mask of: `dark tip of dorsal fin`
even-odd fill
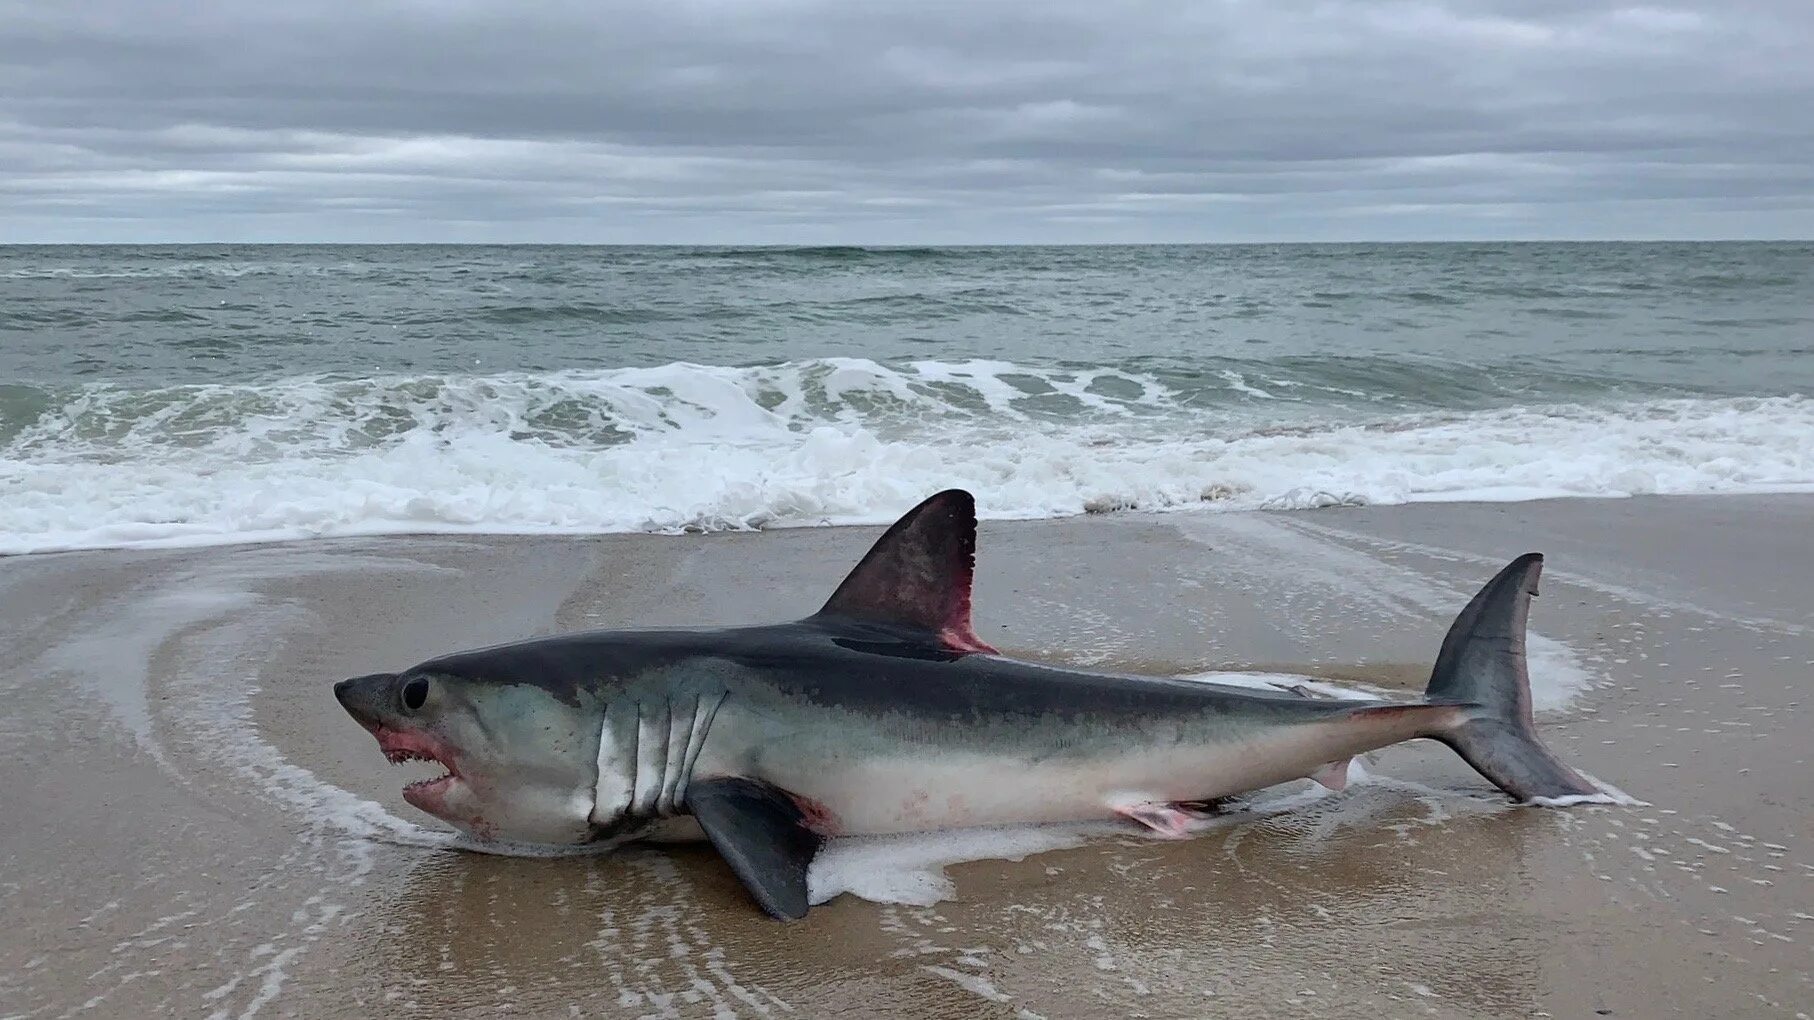
[[[996,651],[976,637],[971,625],[971,595],[975,557],[976,525],[974,497],[964,490],[950,489],[930,497],[899,519],[878,541],[827,602],[819,614],[907,626],[930,632],[943,646],[958,651],[992,653]]]

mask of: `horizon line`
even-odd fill
[[[699,248],[802,250],[887,250],[988,248],[1130,248],[1247,247],[1270,246],[1612,244],[1779,244],[1814,243],[1814,237],[1776,237],[1662,238],[1472,238],[1299,240],[1183,241],[1074,241],[1052,242],[1025,241],[903,242],[798,242],[764,241],[745,242],[503,241],[471,241],[195,240],[0,241],[0,248],[121,247],[444,247]]]

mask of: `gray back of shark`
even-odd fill
[[[1487,583],[1456,619],[1443,644],[1423,701],[1373,704],[1321,700],[1169,678],[1093,673],[1006,659],[977,638],[969,621],[976,529],[972,496],[954,489],[927,499],[885,533],[818,614],[798,622],[727,629],[600,631],[532,640],[440,657],[404,671],[343,680],[335,694],[392,759],[432,758],[450,774],[404,789],[409,802],[481,838],[576,843],[704,834],[767,913],[792,920],[808,911],[807,869],[829,836],[1124,816],[1167,836],[1184,835],[1209,801],[1308,776],[1339,789],[1352,756],[1415,737],[1442,740],[1506,793],[1525,801],[1591,796],[1597,789],[1542,747],[1532,721],[1524,649],[1525,618],[1542,564],[1539,554],[1520,556]]]

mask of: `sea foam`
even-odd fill
[[[1037,518],[1128,509],[1296,509],[1347,504],[1649,494],[1814,491],[1814,401],[1799,397],[1693,399],[1432,412],[1372,412],[1263,396],[1294,391],[1260,376],[1230,381],[1231,402],[1207,406],[1155,377],[1120,369],[1038,368],[993,361],[889,363],[843,358],[741,368],[687,364],[582,372],[453,377],[295,378],[256,385],[204,385],[132,390],[105,384],[33,396],[45,408],[30,421],[0,432],[0,554],[94,547],[193,545],[384,533],[558,533],[653,532],[886,522],[929,493],[954,485],[974,489],[985,518]]]

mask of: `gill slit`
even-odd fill
[[[678,810],[684,807],[687,793],[697,761],[703,749],[705,739],[718,711],[728,696],[728,692],[719,692],[714,695],[701,695],[696,698],[694,712],[672,802]]]
[[[671,815],[677,811],[676,794],[685,760],[686,751],[691,739],[692,727],[697,718],[699,696],[695,695],[691,712],[682,713],[671,700],[668,714],[667,753],[656,803],[656,811],[663,815]]]
[[[601,815],[606,819],[613,818],[627,809],[634,792],[633,777],[620,805],[613,789],[607,802],[607,783],[614,787],[620,783],[620,772],[617,767],[620,751],[613,728],[613,707],[607,704],[600,713],[592,808],[590,819],[595,826],[602,824]],[[632,728],[631,741],[636,740],[636,734]],[[630,761],[634,763],[634,746]]]
[[[634,773],[631,813],[638,816],[653,816],[658,814],[659,800],[668,757],[668,741],[672,711],[671,700],[664,699],[660,702],[661,714],[658,728],[656,715],[643,711],[647,707],[639,702],[637,716],[638,741],[634,763]]]

